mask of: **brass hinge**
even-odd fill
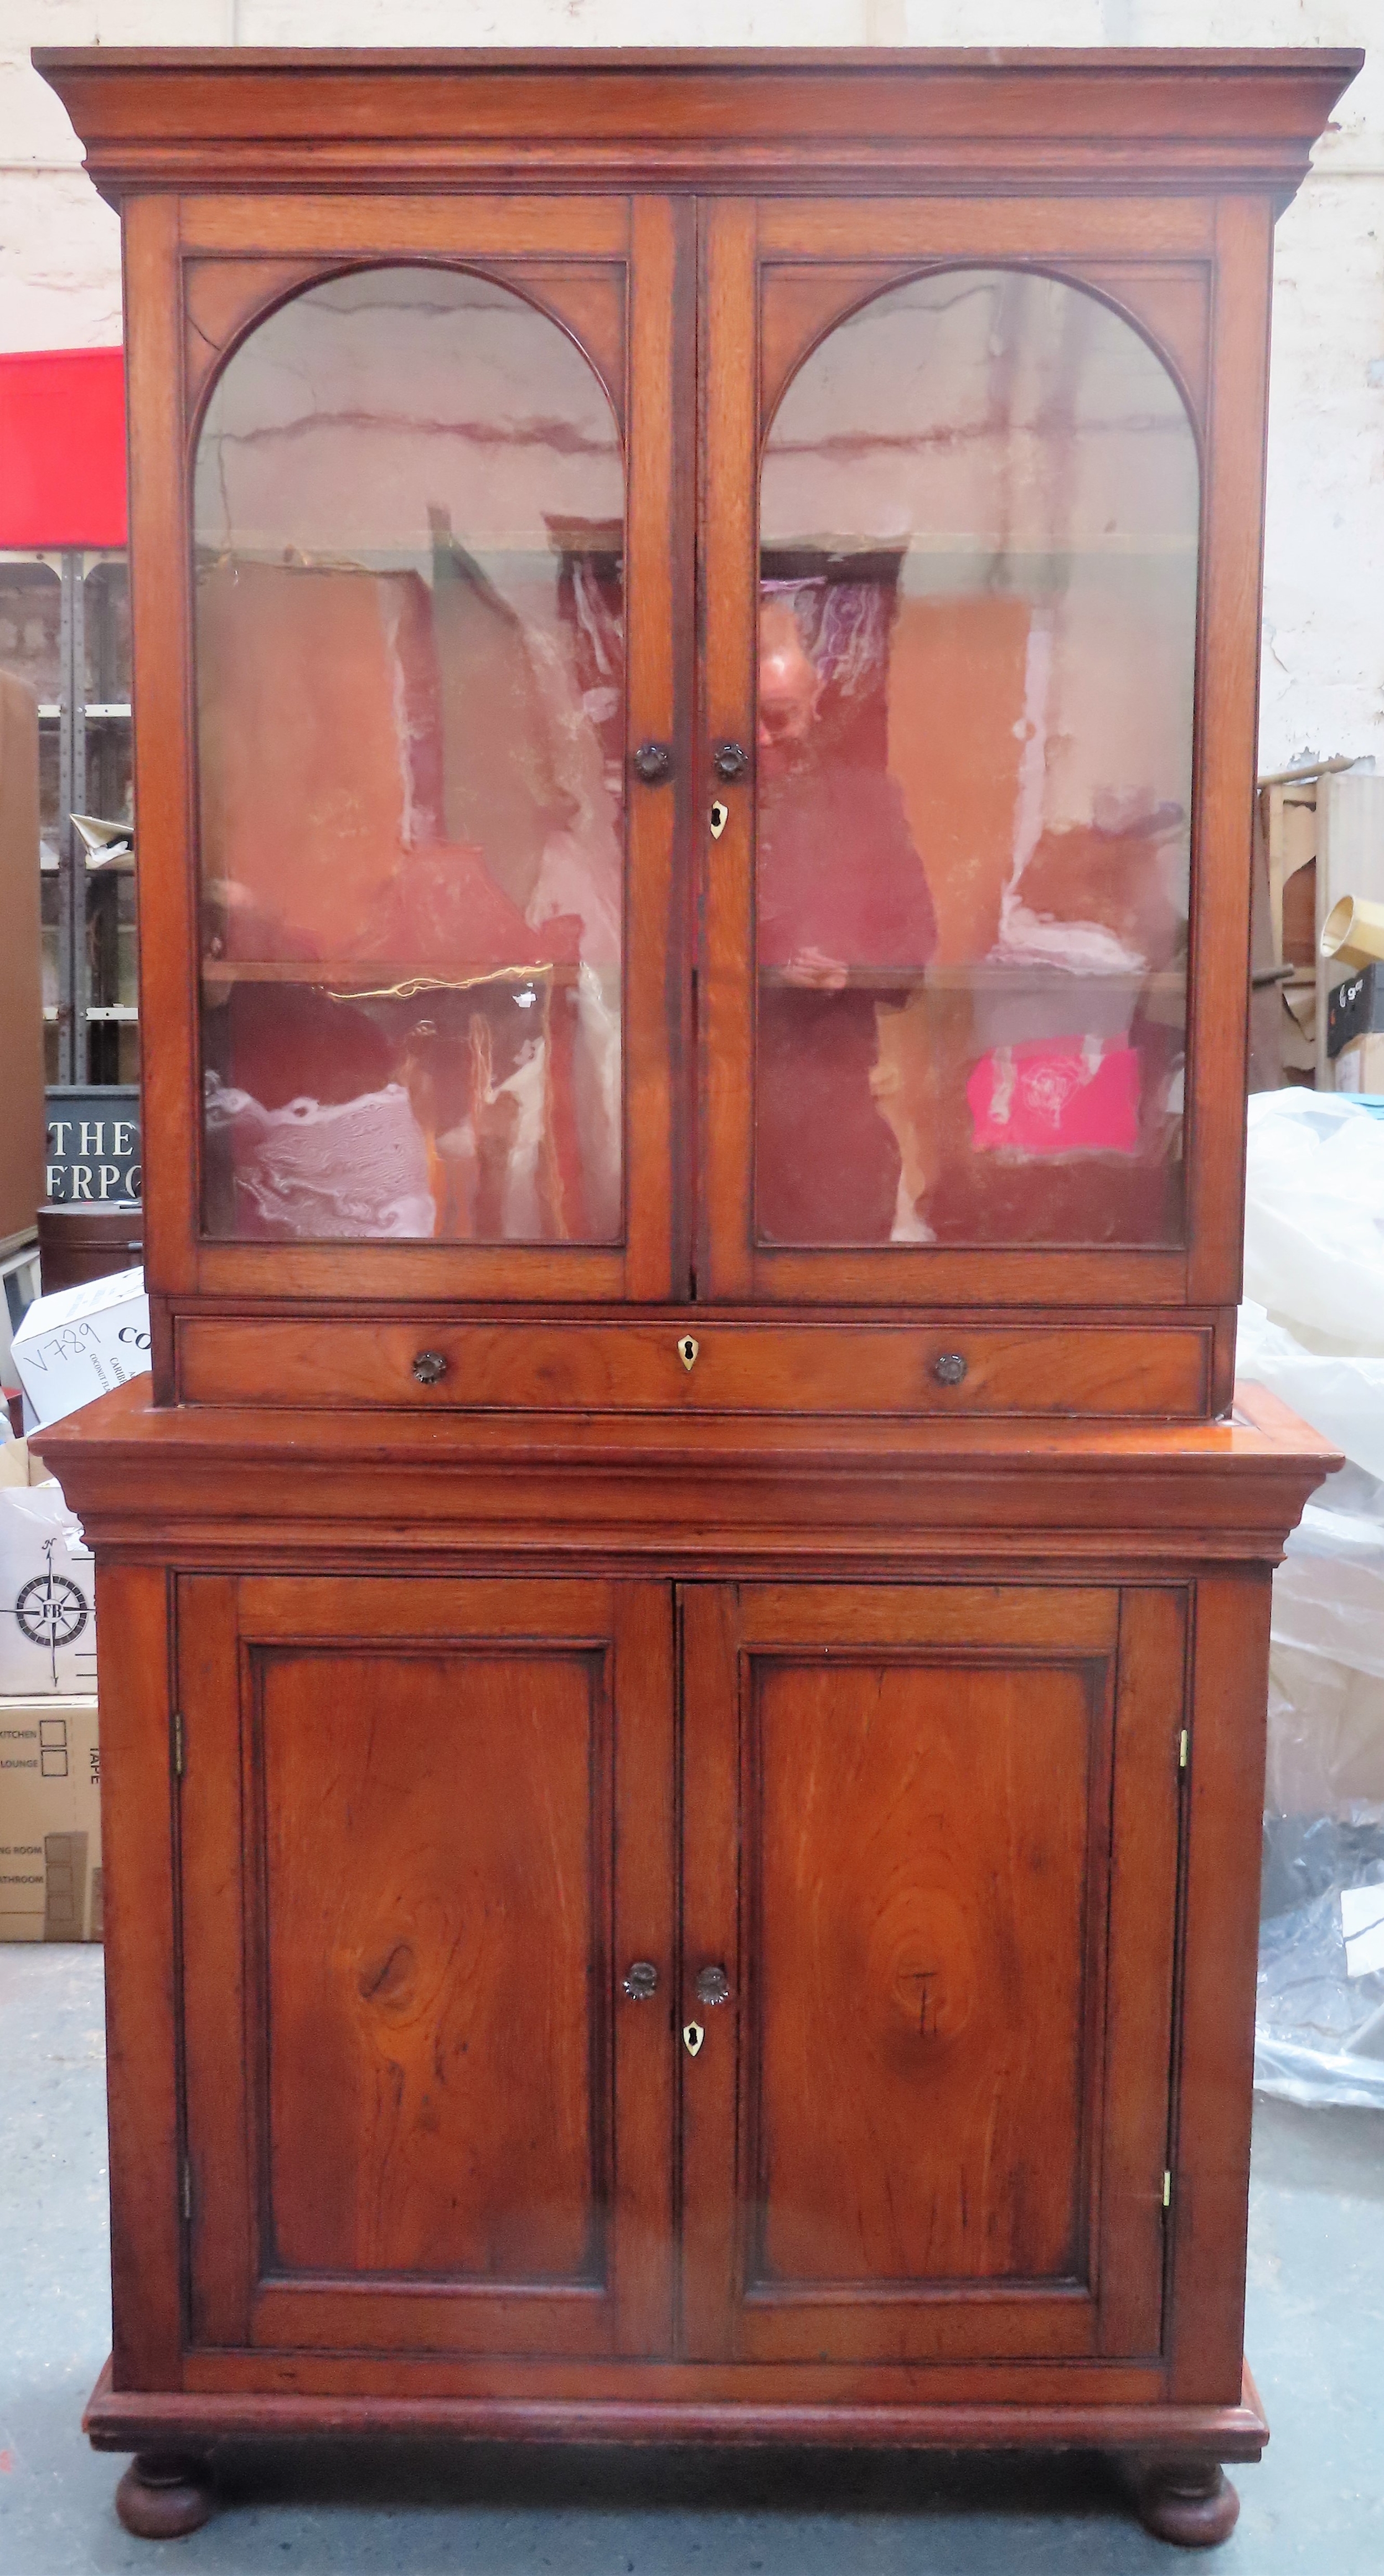
[[[190,2160],[184,2158],[181,2174],[181,2205],[182,2217],[185,2224],[190,2224],[192,2216],[192,2204],[193,2192]]]
[[[1179,1743],[1179,1771],[1184,1772],[1188,1769],[1190,1737],[1188,1729],[1184,1728],[1181,1732]]]
[[[1163,2176],[1162,2199],[1162,2207],[1166,2211],[1170,2208],[1172,2193],[1172,2178],[1170,2170],[1165,2169]]]
[[[174,1777],[181,1779],[184,1772],[184,1727],[181,1713],[175,1712],[172,1719],[172,1756]]]

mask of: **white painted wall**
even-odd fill
[[[1361,44],[1374,50],[1278,234],[1263,669],[1261,764],[1268,769],[1317,753],[1384,756],[1384,0],[0,0],[0,350],[106,344],[120,337],[117,223],[80,173],[80,150],[59,104],[28,66],[28,47],[39,43],[446,44],[807,44]]]

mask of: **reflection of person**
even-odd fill
[[[875,1243],[888,1241],[896,1218],[901,1160],[894,1133],[875,1099],[880,1004],[902,1005],[932,953],[937,938],[933,906],[897,786],[886,770],[834,754],[819,719],[820,678],[802,643],[791,601],[768,598],[761,607],[759,670],[757,958],[759,972],[756,1191],[758,1235],[776,1243]]]

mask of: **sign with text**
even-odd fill
[[[45,1198],[58,1205],[110,1205],[140,1201],[142,1190],[139,1086],[50,1087],[46,1095],[47,1139]]]

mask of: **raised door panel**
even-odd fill
[[[267,2044],[267,2263],[277,2274],[416,2275],[594,2286],[602,2271],[601,2210],[610,2147],[592,2074],[606,2034],[593,2026],[587,1984],[609,1863],[608,1741],[600,1655],[342,1655],[288,1652],[261,1658],[262,1968]]]
[[[590,1585],[242,1583],[191,1580],[182,1587],[184,1712],[183,1899],[194,2340],[311,2348],[611,2352],[667,2342],[668,2015],[624,2000],[625,1948],[662,1966],[669,1954],[668,1785],[671,1683],[667,1594]]]
[[[1081,2138],[1086,1860],[1092,1807],[1090,1678],[1078,1668],[954,1671],[869,1661],[829,1671],[767,1661],[757,1680],[757,1856],[754,2035],[757,2167],[754,2237],[747,2249],[746,2294],[839,2283],[1077,2280],[1084,2264]],[[812,2101],[836,2106],[830,2121],[801,2118]]]
[[[1169,1593],[807,1588],[688,1593],[684,1609],[689,1674],[683,1793],[688,1835],[685,1964],[725,1964],[731,2003],[702,2012],[690,1981],[681,2006],[706,2034],[684,2066],[689,2351],[751,2360],[964,2360],[1151,2355],[1159,2349],[1176,1851],[1176,1749],[1183,1694],[1181,1600]]]

